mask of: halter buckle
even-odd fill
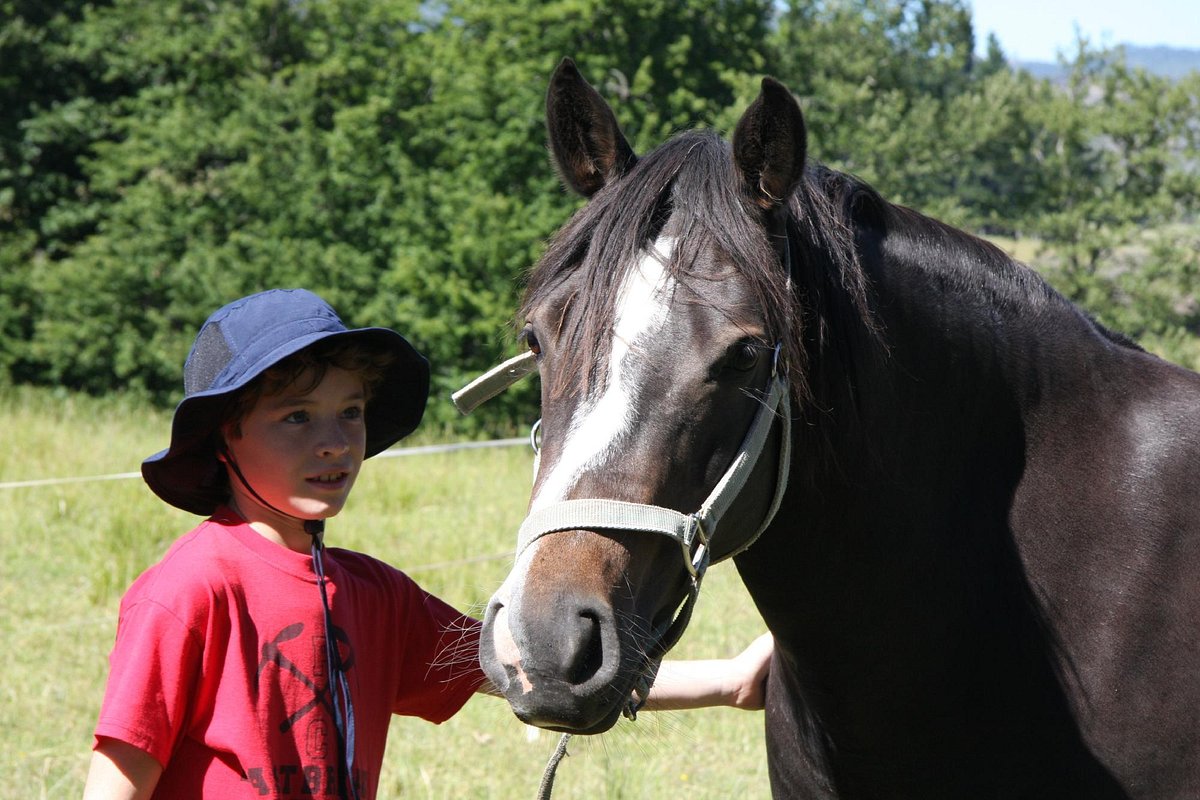
[[[531,426],[529,437],[530,446],[535,456],[540,455],[541,445],[541,429],[542,421],[539,417]]]
[[[706,571],[710,560],[709,540],[704,521],[699,514],[694,513],[688,516],[689,521],[680,544],[684,552],[684,559],[689,573],[694,580],[699,581]]]

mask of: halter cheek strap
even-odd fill
[[[647,666],[624,713],[632,719],[645,701],[663,655],[678,641],[689,621],[707,566],[743,552],[771,524],[786,491],[790,462],[790,410],[788,385],[780,367],[781,344],[776,345],[767,397],[760,406],[732,462],[698,511],[688,514],[658,506],[600,498],[590,498],[561,501],[531,512],[519,528],[517,556],[536,540],[549,533],[575,529],[636,531],[668,536],[678,543],[691,578],[688,594],[673,619],[655,632],[655,639],[646,652]],[[782,427],[773,498],[761,523],[730,544],[714,562],[711,551],[720,521],[739,496],[766,446],[771,429],[777,420]],[[532,353],[506,361],[452,396],[462,413],[467,413],[537,368]]]
[[[770,523],[778,509],[787,483],[790,458],[790,416],[786,405],[788,396],[786,380],[773,369],[769,392],[759,409],[734,459],[698,511],[688,514],[659,506],[606,499],[580,499],[561,501],[531,512],[519,529],[517,549],[518,555],[538,538],[552,532],[580,529],[595,530],[630,530],[665,535],[679,542],[689,573],[695,578],[701,577],[711,560],[712,539],[722,518],[739,496],[765,448],[773,424],[777,421],[784,427],[775,489],[771,504],[761,523],[714,561],[713,564],[738,554],[750,546]]]

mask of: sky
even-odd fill
[[[1074,53],[1075,31],[1076,24],[1094,47],[1130,44],[1143,46],[1162,45],[1200,50],[1200,0],[967,0],[973,9],[974,30],[982,52],[989,32],[995,33],[1009,60],[1054,62],[1060,49],[1070,58]]]

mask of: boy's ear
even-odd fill
[[[229,462],[229,451],[227,442],[231,427],[227,424],[221,426],[215,433],[215,448],[217,461],[224,464]]]

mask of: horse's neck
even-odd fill
[[[1053,292],[1036,275],[947,229],[936,227],[931,230],[946,239],[938,246],[881,240],[863,253],[879,335],[862,320],[827,310],[821,325],[829,330],[820,350],[812,353],[814,400],[798,410],[793,478],[779,523],[757,547],[768,576],[779,566],[834,563],[891,584],[961,566],[945,560],[945,554],[963,548],[963,559],[1011,541],[1008,513],[1025,468],[1032,425],[1053,425],[1057,410],[1088,389],[1063,378],[1078,373],[1080,359],[1112,360],[1114,347],[1090,321]],[[917,571],[894,570],[895,559],[910,559]],[[987,572],[997,562],[983,562],[971,568]],[[802,548],[791,544],[798,534],[806,541]],[[1036,416],[1053,407],[1045,420]]]
[[[828,332],[820,350],[812,353],[814,401],[798,411],[796,475],[791,500],[827,514],[837,539],[855,557],[881,545],[874,536],[900,536],[910,552],[937,551],[944,536],[964,536],[1005,524],[1007,504],[1022,472],[1028,415],[1038,392],[1061,391],[1050,379],[1086,351],[1104,347],[1092,324],[1024,268],[1006,262],[984,244],[977,249],[965,235],[934,228],[946,241],[932,247],[905,240],[881,241],[863,253],[878,335],[863,320],[831,311],[821,322]]]
[[[862,755],[935,753],[941,766],[953,766],[993,747],[1047,751],[1078,739],[1078,697],[1112,698],[1133,682],[1111,667],[1111,651],[1092,642],[1093,623],[1114,607],[1147,609],[1156,627],[1183,641],[1194,641],[1193,587],[1200,561],[1194,538],[1200,515],[1190,495],[1200,463],[1200,436],[1191,422],[1200,400],[1200,378],[1117,341],[1031,276],[995,262],[977,267],[995,274],[961,273],[973,267],[884,251],[890,257],[869,266],[882,337],[874,347],[828,348],[812,357],[820,397],[798,410],[797,441],[790,488],[775,523],[736,563],[776,641],[784,668],[812,729]],[[1105,621],[1105,635],[1137,642],[1145,616],[1130,614]],[[1003,737],[1032,719],[1029,731],[1051,742]],[[961,697],[983,702],[979,716],[964,718]],[[830,331],[859,343],[862,330]]]
[[[956,280],[950,264],[932,265],[919,259],[889,258],[869,266],[878,337],[863,324],[830,332],[824,351],[813,355],[815,402],[799,410],[792,484],[777,522],[738,562],[738,567],[767,624],[823,697],[853,698],[905,676],[904,692],[933,717],[955,713],[945,699],[962,687],[941,691],[936,684],[952,678],[926,669],[950,649],[991,639],[1009,644],[1036,638],[1039,623],[1024,601],[1020,561],[1007,530],[1009,505],[1023,470],[1024,441],[1019,362],[1027,346],[1016,304],[998,316],[984,302],[985,294],[969,280]],[[904,715],[889,701],[878,714],[834,733],[868,742]],[[1013,672],[1033,682],[1047,679],[1032,656]],[[830,324],[853,325],[843,314]]]
[[[994,441],[998,431],[990,427],[997,415],[1025,415],[1032,404],[1054,390],[1068,394],[1079,390],[1062,385],[1061,377],[1076,372],[1080,361],[1104,360],[1116,349],[1110,336],[1050,288],[1039,276],[980,240],[906,211],[890,220],[900,231],[882,234],[865,246],[861,257],[871,285],[872,307],[881,334],[873,346],[863,346],[871,340],[859,331],[847,332],[858,341],[848,357],[834,346],[818,357],[835,377],[822,382],[835,392],[825,404],[868,430],[877,451],[887,440],[907,445],[917,430],[931,448],[940,434],[951,451],[983,426],[987,441]],[[853,388],[838,392],[838,380]],[[849,390],[854,406],[846,408]],[[1011,425],[1006,434],[1020,435]]]

